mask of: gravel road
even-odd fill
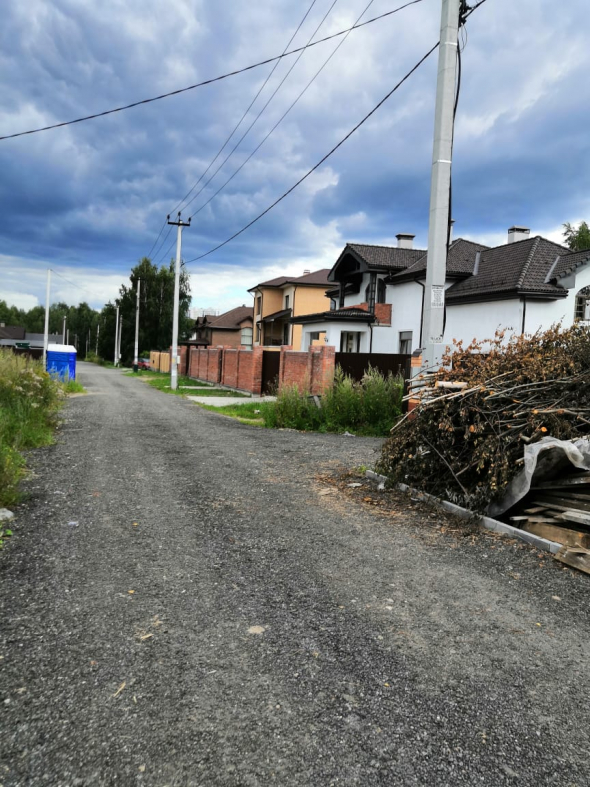
[[[80,364],[80,377],[90,394],[69,400],[55,446],[32,453],[27,502],[18,509],[13,540],[0,555],[0,786],[81,787],[128,785],[163,787],[372,785],[441,787],[521,785],[590,786],[589,577],[562,568],[530,548],[488,536],[467,537],[437,526],[436,515],[401,498],[387,514],[326,484],[323,475],[374,461],[380,441],[256,429],[202,410],[183,398],[165,395],[118,371]]]

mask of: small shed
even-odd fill
[[[57,344],[49,344],[47,352],[47,363],[46,368],[48,372],[62,380],[68,378],[72,380],[76,378],[76,362],[77,352],[75,347],[71,345]]]

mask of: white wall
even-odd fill
[[[497,329],[506,329],[506,338],[513,334],[520,335],[523,331],[523,310],[524,312],[524,332],[528,334],[546,330],[556,323],[560,323],[563,328],[571,327],[574,322],[576,294],[582,289],[590,285],[590,267],[583,269],[572,278],[571,287],[566,298],[551,300],[535,300],[527,298],[525,311],[522,300],[517,298],[495,301],[464,304],[447,304],[447,319],[444,342],[450,345],[456,340],[462,340],[464,344],[469,344],[475,337],[480,341],[493,338]]]
[[[366,323],[349,322],[335,321],[335,323],[323,322],[304,324],[302,335],[301,350],[306,351],[309,347],[311,343],[310,334],[316,332],[326,332],[326,345],[334,346],[337,352],[340,352],[341,332],[361,332],[360,352],[365,353],[369,353],[370,341],[370,330]],[[376,351],[373,346],[373,351]]]
[[[412,350],[419,348],[420,332],[421,327],[422,295],[423,290],[421,285],[415,282],[407,282],[392,286],[388,285],[386,298],[387,302],[392,304],[392,324],[389,330],[391,338],[387,349],[376,349],[374,344],[374,352],[382,352],[399,353],[399,333],[408,331],[412,331]]]
[[[479,341],[493,339],[497,330],[506,330],[507,336],[522,333],[522,305],[519,298],[505,300],[462,304],[447,304],[447,317],[443,343],[450,345],[457,341],[461,341],[467,346],[475,338]]]
[[[582,289],[590,285],[590,266],[580,270],[575,276],[575,283],[568,291],[568,297],[557,301],[544,302],[527,300],[526,319],[526,333],[533,333],[539,329],[544,330],[549,329],[554,323],[561,323],[564,328],[570,327],[574,322],[576,294]]]

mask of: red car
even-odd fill
[[[145,358],[141,358],[139,359],[138,360],[138,369],[146,370],[150,370],[151,366],[150,365],[150,360]]]

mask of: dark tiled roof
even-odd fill
[[[565,251],[564,247],[537,236],[532,238],[482,251],[477,274],[469,277],[455,284],[447,290],[447,298],[449,302],[494,295],[527,293],[560,297],[567,293],[564,289],[545,281],[557,257]]]
[[[331,269],[320,269],[298,277],[278,277],[258,284],[256,287],[281,287],[287,284],[295,284],[299,285],[303,284],[325,286],[329,286],[328,275]],[[249,290],[249,292],[257,288],[255,287]]]
[[[375,315],[365,310],[353,306],[324,312],[304,315],[292,318],[289,322],[294,323],[309,323],[313,322],[342,321],[351,320],[349,321],[375,322]]]
[[[219,329],[227,329],[238,330],[241,323],[249,318],[253,320],[253,308],[243,305],[218,316],[211,317],[207,317],[207,325],[212,328]]]
[[[0,328],[0,339],[23,340],[25,339],[25,328],[18,326],[5,326]]]
[[[585,251],[573,252],[561,256],[556,262],[555,266],[551,272],[549,277],[552,282],[559,282],[559,279],[563,278],[576,270],[590,260],[590,250],[583,250]]]
[[[270,322],[279,319],[285,318],[291,316],[292,310],[290,309],[284,309],[266,316],[262,318],[262,322]]]
[[[394,247],[379,246],[363,244],[348,244],[342,253],[341,257],[349,250],[355,252],[367,265],[369,269],[390,270],[404,270],[415,262],[421,257],[426,254],[425,250]]]
[[[467,276],[472,274],[474,269],[477,253],[487,250],[490,247],[460,238],[451,243],[447,260],[447,274],[451,276]],[[426,251],[417,261],[403,271],[395,275],[393,282],[412,280],[419,277],[426,272],[427,258]]]

